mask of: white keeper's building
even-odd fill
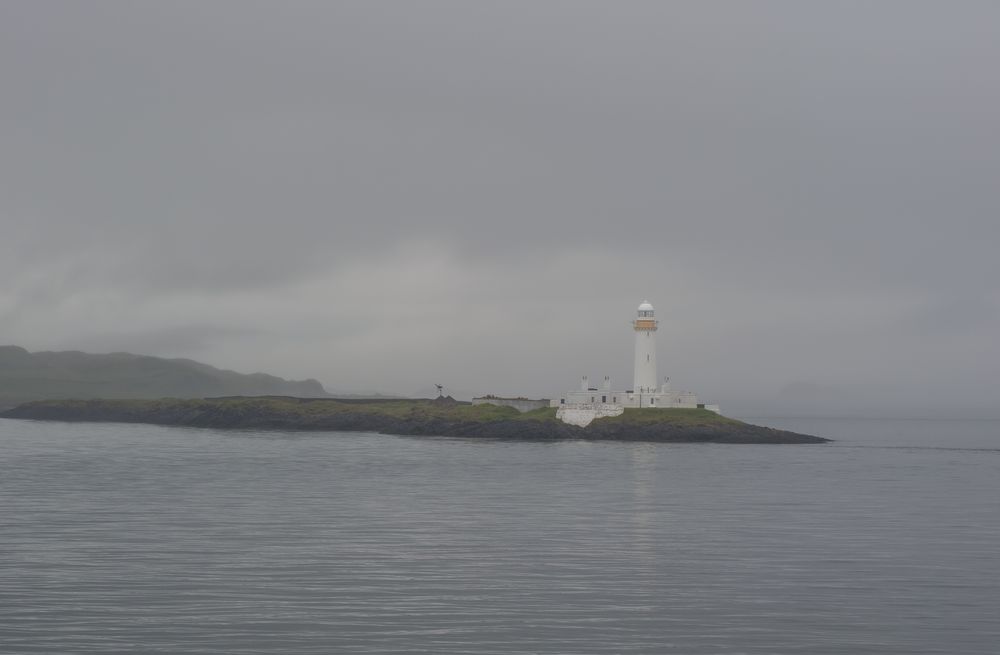
[[[669,378],[660,383],[657,374],[656,349],[656,334],[658,326],[653,306],[646,300],[639,305],[633,324],[635,336],[635,353],[633,386],[628,390],[613,390],[610,378],[605,376],[600,388],[591,385],[588,375],[582,378],[579,390],[569,391],[551,401],[551,405],[560,408],[556,415],[565,422],[586,426],[595,417],[620,415],[625,408],[702,408],[719,413],[719,406],[715,404],[700,404],[696,394],[688,391],[673,392],[670,387]]]

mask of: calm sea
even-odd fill
[[[488,442],[346,433],[229,432],[127,425],[41,423],[0,420],[0,653],[621,653],[994,654],[1000,652],[1000,421],[756,420],[762,423],[838,439],[827,446],[754,446]]]

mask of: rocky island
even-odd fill
[[[814,444],[830,441],[823,438],[749,424],[702,409],[626,409],[622,415],[597,419],[584,428],[558,421],[555,408],[543,408],[523,413],[513,408],[486,404],[474,405],[449,398],[382,400],[283,397],[273,396],[142,400],[118,399],[79,400],[44,400],[25,403],[0,414],[4,418],[62,421],[145,423],[157,425],[236,429],[314,431],[358,431],[390,434],[543,441],[566,439],[585,440],[752,444]]]

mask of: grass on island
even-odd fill
[[[545,407],[522,413],[513,408],[488,404],[473,405],[469,403],[435,401],[426,399],[359,400],[327,399],[305,399],[286,397],[227,397],[204,399],[178,399],[168,398],[152,400],[115,399],[103,400],[54,400],[38,401],[33,405],[64,407],[95,406],[122,411],[136,416],[177,411],[196,413],[203,411],[222,411],[236,415],[270,415],[288,418],[317,419],[346,413],[379,415],[413,421],[442,420],[471,423],[483,423],[501,421],[523,421],[556,422],[556,407]],[[639,425],[666,423],[687,426],[732,425],[742,423],[704,409],[656,408],[639,409],[629,408],[620,416],[596,419],[601,423]]]
[[[686,408],[626,408],[620,416],[602,418],[595,420],[604,423],[621,423],[633,425],[645,425],[668,422],[672,424],[687,426],[730,425],[742,424],[741,421],[726,417],[706,409]]]
[[[424,420],[438,419],[465,422],[491,422],[505,420],[555,420],[555,408],[545,408],[523,413],[513,408],[488,404],[478,405],[454,402],[440,402],[426,399],[384,400],[350,400],[279,397],[233,397],[198,399],[167,398],[143,400],[133,399],[66,399],[33,401],[25,404],[40,407],[85,408],[93,409],[102,408],[137,415],[179,411],[196,413],[201,411],[220,410],[237,415],[271,415],[287,417],[318,418],[348,413],[388,416],[401,419]]]

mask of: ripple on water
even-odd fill
[[[929,433],[950,427],[934,425],[907,442],[885,440],[886,427],[839,423],[837,447],[484,442],[345,434],[232,433],[119,425],[78,425],[0,420],[0,652],[326,653],[994,653],[1000,640],[1000,503],[1000,459],[994,457],[996,422],[957,444]],[[776,425],[821,434],[816,425]]]

